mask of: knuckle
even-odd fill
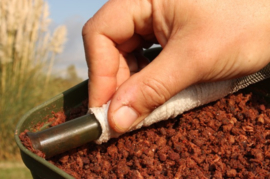
[[[83,25],[82,29],[82,33],[81,31],[82,35],[83,36],[84,36],[89,32],[91,27],[93,23],[93,19],[91,18]]]
[[[145,102],[145,105],[149,108],[153,109],[161,105],[167,101],[171,96],[171,95],[170,91],[162,81],[152,78],[147,78],[143,80],[141,86],[140,84],[141,90],[141,92]]]

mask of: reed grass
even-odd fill
[[[62,52],[63,46],[66,39],[66,35],[67,31],[65,26],[59,26],[52,34],[48,28],[51,21],[49,17],[49,11],[48,4],[42,0],[1,0],[0,3],[0,160],[12,160],[19,157],[19,153],[14,140],[14,128],[20,117],[31,108],[58,93],[73,85],[79,81],[66,83],[64,79],[54,77],[52,73],[55,59],[57,55]]]

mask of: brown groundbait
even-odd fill
[[[76,178],[168,178],[270,178],[270,105],[259,97],[251,94],[237,93],[205,106],[193,110],[173,119],[155,124],[150,127],[141,129],[124,135],[117,139],[112,139],[107,143],[102,145],[98,145],[91,143],[54,157],[48,160],[48,161]],[[87,100],[82,106],[73,110],[70,118],[75,118],[85,114],[87,111]],[[27,132],[23,132],[20,136],[23,144],[30,150],[44,158],[41,152],[34,151],[25,134]],[[65,115],[61,112],[57,112],[51,120],[58,124],[65,121]],[[40,124],[35,127],[38,128],[44,124]]]

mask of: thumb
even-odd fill
[[[114,95],[111,102],[108,113],[108,120],[111,128],[119,133],[123,133],[131,129],[145,118],[156,108],[164,103],[176,94],[198,80],[198,77],[190,62],[186,60],[182,60],[178,58],[177,53],[170,49],[168,44],[156,58],[155,60],[139,72],[130,77],[126,82],[122,84]]]

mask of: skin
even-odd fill
[[[270,62],[270,1],[262,0],[228,0],[224,1],[218,0],[180,0],[110,0],[84,25],[82,32],[86,57],[89,70],[89,107],[101,106],[111,100],[108,114],[108,118],[111,128],[120,133],[126,132],[129,128],[143,120],[152,110],[161,105],[177,93],[189,86],[196,83],[230,79],[254,73],[262,68]],[[140,52],[143,47],[148,47],[154,43],[158,43],[164,48],[159,56],[149,64]]]

